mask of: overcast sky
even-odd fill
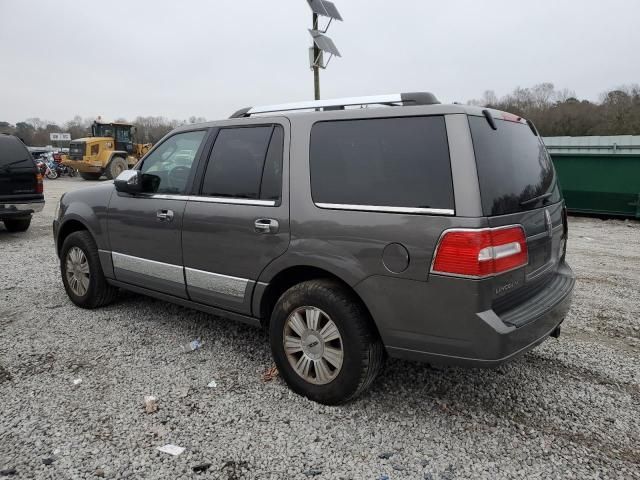
[[[157,115],[181,119],[194,115],[213,119],[226,117],[240,107],[312,99],[313,91],[312,75],[308,67],[310,10],[305,0],[99,0],[0,0],[0,120],[14,122],[33,117],[63,122],[75,116],[112,118]],[[431,90],[442,102],[463,101],[480,97],[488,88],[503,96],[517,86],[524,87],[547,81],[575,91],[579,97],[597,100],[600,93],[616,86],[640,81],[640,1],[634,0],[394,0],[334,0],[345,21],[335,22],[328,31],[344,57],[333,60],[322,76],[322,98]]]

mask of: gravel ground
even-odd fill
[[[272,365],[266,335],[259,330],[144,297],[123,293],[115,305],[90,313],[73,307],[64,294],[53,249],[51,225],[55,203],[61,192],[88,184],[80,179],[60,179],[46,183],[48,205],[26,234],[10,234],[0,226],[0,469],[14,478],[122,478],[315,479],[640,478],[640,223],[582,218],[570,218],[569,260],[578,277],[573,306],[559,340],[552,339],[515,361],[496,370],[435,369],[418,364],[391,360],[371,390],[355,402],[343,407],[323,407],[292,394],[279,378],[263,384],[260,374]],[[144,413],[144,395],[156,395],[160,410],[153,414]],[[204,347],[186,355],[179,346],[201,336]],[[187,449],[176,458],[155,449],[170,443]],[[192,468],[201,464],[204,471],[196,474]],[[206,387],[214,379],[217,387]]]

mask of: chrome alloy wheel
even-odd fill
[[[76,295],[81,297],[85,295],[89,287],[90,271],[87,257],[83,251],[78,247],[74,247],[70,248],[66,256],[66,278],[69,286]]]
[[[283,338],[285,353],[290,364],[299,376],[309,383],[320,385],[328,384],[335,379],[341,370],[344,358],[343,342],[339,331],[336,325],[326,313],[315,307],[304,306],[297,309],[290,314],[285,323]]]

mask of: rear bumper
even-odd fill
[[[45,203],[44,199],[35,201],[16,203],[0,203],[0,218],[22,217],[25,216],[42,211],[44,207]]]
[[[412,292],[411,297],[418,298],[414,303],[423,302],[420,311],[410,313],[401,308],[390,328],[383,320],[381,325],[372,309],[373,314],[390,356],[416,361],[476,367],[495,367],[535,347],[551,335],[563,321],[570,308],[575,278],[569,266],[563,263],[549,284],[534,296],[512,309],[499,315],[493,309],[472,313],[463,313],[470,305],[464,305],[465,292],[456,292],[458,298],[457,302],[441,291],[437,294]],[[407,325],[401,330],[393,328],[401,315],[408,315],[421,320],[411,325]],[[437,303],[437,295],[447,297],[443,302]],[[432,284],[437,290],[443,287]],[[422,320],[419,313],[424,311]]]

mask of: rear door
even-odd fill
[[[246,314],[251,314],[251,297],[256,281],[264,268],[273,260],[285,252],[289,243],[289,197],[288,192],[289,124],[285,121],[260,124],[224,127],[218,130],[215,142],[202,170],[200,184],[194,195],[189,198],[184,215],[182,239],[185,275],[189,297],[194,301]]]
[[[42,194],[37,194],[37,188],[36,167],[31,155],[23,143],[16,137],[0,134],[0,202],[7,201],[17,202],[22,201],[28,201],[42,198]]]
[[[488,217],[489,225],[495,227],[518,224],[523,226],[526,234],[529,260],[522,279],[516,279],[517,274],[507,274],[496,281],[495,297],[506,296],[524,285],[543,284],[556,271],[562,254],[565,230],[562,199],[554,167],[543,143],[533,126],[518,117],[505,114],[500,118],[494,118],[495,131],[484,116],[468,116],[475,152],[483,210],[484,215]]]

